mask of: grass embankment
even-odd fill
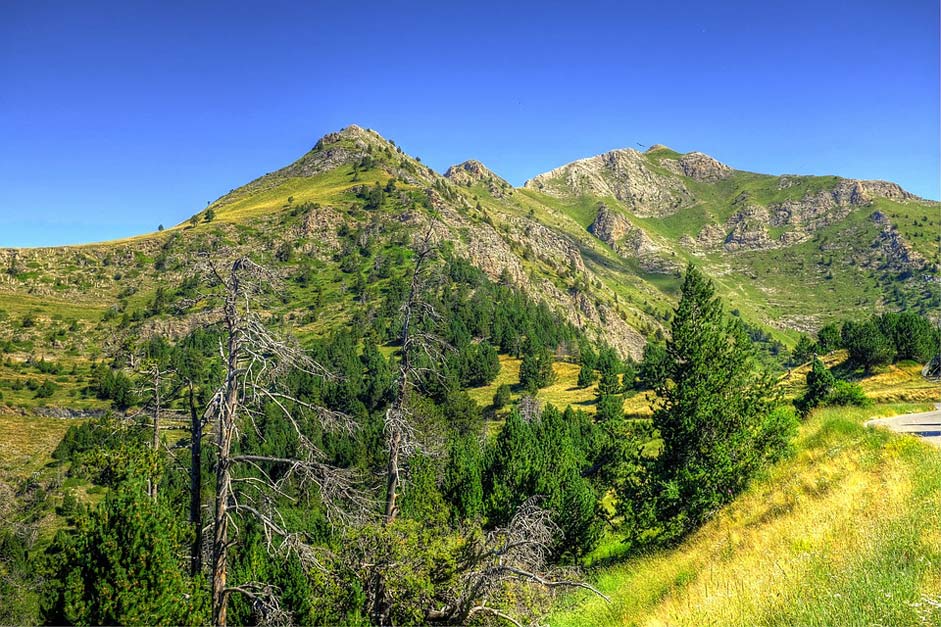
[[[941,467],[941,453],[916,439],[862,427],[868,418],[926,410],[929,405],[911,404],[885,404],[870,408],[829,408],[816,411],[801,428],[794,455],[777,465],[709,523],[677,547],[597,569],[592,576],[597,586],[612,598],[611,604],[578,593],[563,597],[547,622],[554,627],[572,625],[893,625],[941,624]],[[611,555],[614,538],[596,552]]]

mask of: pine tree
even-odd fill
[[[726,317],[711,282],[691,265],[687,271],[672,325],[672,336],[667,345],[666,379],[655,388],[662,402],[653,413],[653,424],[660,433],[664,445],[655,465],[652,496],[656,499],[656,511],[665,528],[664,538],[676,537],[699,525],[742,490],[757,469],[783,451],[793,430],[793,417],[781,412],[774,412],[773,379],[758,367],[752,345],[740,321]]]
[[[841,333],[843,346],[848,350],[851,363],[864,368],[867,373],[871,371],[873,367],[891,363],[895,355],[895,348],[894,344],[873,321],[860,323],[849,321],[844,324]]]
[[[54,575],[45,594],[44,618],[50,624],[203,624],[207,622],[208,599],[204,590],[193,596],[196,589],[183,574],[184,568],[180,561],[182,530],[166,507],[147,497],[144,486],[132,481],[108,493],[101,505],[92,513],[79,519],[74,532],[59,534],[50,552]]]
[[[618,373],[615,367],[615,362],[605,361],[602,369],[597,391],[596,419],[602,422],[623,418],[623,397],[620,392],[622,387]]]
[[[552,367],[552,355],[548,348],[529,338],[525,347],[520,368],[520,383],[525,390],[533,394],[539,389],[545,387],[554,381],[554,371]]]
[[[577,382],[578,387],[583,388],[590,386],[595,381],[596,377],[595,369],[597,361],[597,356],[589,346],[584,346],[580,352],[580,369]]]
[[[816,348],[815,344],[808,335],[802,334],[799,339],[792,352],[792,357],[791,362],[795,365],[800,365],[811,359],[815,353]]]
[[[814,358],[811,369],[806,376],[807,389],[803,395],[794,401],[795,406],[802,416],[807,416],[812,409],[824,402],[835,386],[837,380],[820,359]]]

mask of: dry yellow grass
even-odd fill
[[[51,460],[51,454],[61,440],[70,425],[76,422],[71,420],[34,416],[26,416],[11,414],[0,414],[0,477],[25,477],[40,469]]]
[[[921,375],[922,365],[911,362],[903,362],[881,367],[870,376],[863,378],[859,382],[866,394],[876,403],[913,402],[941,402],[941,384],[924,379]],[[780,383],[786,394],[792,397],[803,391],[810,364],[808,363],[794,369],[780,379]],[[848,357],[847,350],[837,350],[820,358],[830,368],[841,365]]]
[[[543,404],[552,404],[561,409],[568,406],[591,413],[595,413],[595,398],[597,383],[585,388],[578,388],[577,382],[580,365],[565,362],[554,362],[553,367],[556,376],[553,384],[539,390],[536,396]],[[517,400],[522,391],[518,387],[521,360],[505,355],[500,355],[501,370],[493,382],[488,385],[468,390],[469,396],[482,406],[489,406],[498,387],[504,384],[510,385],[513,390],[512,399]],[[624,408],[628,414],[642,416],[651,414],[649,392],[635,394],[625,399]]]
[[[776,466],[748,491],[677,548],[642,557],[602,570],[596,576],[598,586],[613,597],[611,606],[582,595],[572,595],[549,621],[551,625],[648,625],[910,624],[920,619],[915,607],[941,577],[941,480],[941,455],[917,440],[868,431],[858,425],[871,416],[919,410],[925,406],[892,405],[873,410],[836,408],[819,411],[802,427],[796,455]],[[930,605],[922,605],[929,620],[941,619],[941,613],[930,615]]]

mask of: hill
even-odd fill
[[[617,150],[562,166],[514,188],[479,162],[467,161],[439,175],[375,132],[353,126],[323,137],[299,160],[231,191],[179,226],[125,240],[69,247],[0,250],[0,346],[12,364],[43,358],[61,364],[62,385],[42,403],[34,403],[8,365],[1,373],[0,393],[16,404],[96,407],[95,400],[78,398],[72,377],[86,374],[90,360],[112,352],[129,330],[179,334],[199,324],[197,317],[176,315],[173,303],[185,293],[197,252],[224,249],[251,253],[289,280],[277,312],[302,337],[315,337],[370,311],[382,297],[413,235],[435,224],[434,237],[496,281],[509,281],[596,339],[638,359],[647,338],[664,334],[676,295],[678,270],[693,262],[717,283],[720,295],[759,334],[768,335],[776,352],[829,320],[900,308],[931,312],[937,310],[938,204],[917,198],[891,183],[849,180],[831,176],[763,175],[736,170],[699,152],[681,154],[659,145],[647,151]]]

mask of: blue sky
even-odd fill
[[[771,173],[812,173],[895,180],[918,195],[939,199],[939,10],[937,1],[661,3],[646,2],[380,3],[354,2],[241,3],[9,2],[0,7],[0,246],[65,244],[122,237],[181,222],[230,189],[295,160],[326,133],[352,123],[375,129],[438,170],[468,158],[478,158],[514,184],[557,165],[614,148],[663,143],[681,151],[702,150],[738,168]]]

